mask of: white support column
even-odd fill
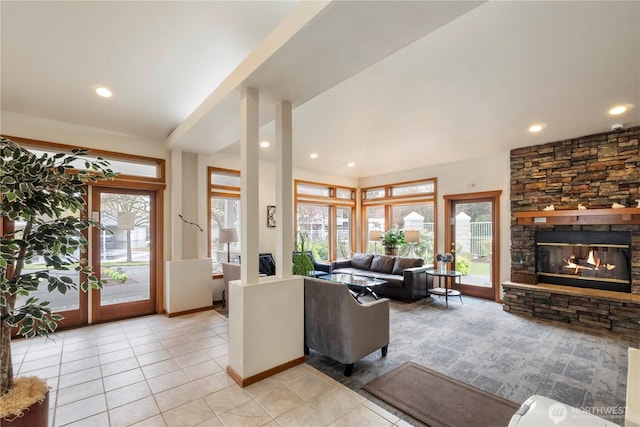
[[[241,166],[241,224],[242,228],[241,239],[241,283],[257,283],[259,275],[258,266],[259,242],[259,153],[258,149],[259,129],[258,111],[259,103],[259,95],[257,90],[253,88],[243,88],[241,99],[240,124]]]
[[[203,258],[207,258],[208,248],[209,242],[207,230],[210,219],[208,217],[208,204],[210,203],[208,190],[208,186],[210,178],[208,174],[208,156],[204,154],[197,154],[197,161],[197,223],[205,230],[198,233],[197,246],[197,256],[199,259]]]
[[[276,249],[276,271],[279,277],[287,278],[292,276],[292,266],[293,232],[294,228],[292,161],[292,110],[291,103],[287,101],[281,101],[276,105],[275,118],[275,143],[277,155],[276,170],[276,204],[277,208],[276,221],[277,232]]]
[[[183,256],[182,251],[182,222],[178,215],[181,213],[182,205],[182,187],[183,183],[182,174],[182,151],[174,150],[171,153],[170,178],[170,203],[171,209],[170,213],[171,227],[171,260],[182,260]]]
[[[279,156],[276,191],[278,239],[277,248],[278,272],[288,277],[271,276],[258,278],[258,225],[263,211],[259,209],[258,114],[258,90],[248,88],[242,90],[241,113],[241,161],[242,245],[241,280],[231,281],[229,285],[229,348],[227,372],[242,387],[306,361],[303,353],[304,333],[304,278],[291,275],[292,206],[291,175],[291,105],[287,102],[280,103],[277,110]]]

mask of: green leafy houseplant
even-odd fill
[[[26,338],[37,336],[47,336],[55,331],[62,316],[53,312],[48,302],[29,295],[44,286],[50,292],[64,293],[79,286],[83,291],[101,287],[101,282],[92,272],[85,259],[78,259],[73,256],[88,244],[82,232],[89,227],[99,225],[88,219],[79,217],[85,206],[84,191],[86,183],[114,177],[115,173],[109,169],[109,163],[101,158],[85,159],[86,150],[73,149],[71,153],[43,154],[37,155],[6,138],[0,136],[0,212],[2,216],[0,246],[0,313],[1,343],[0,366],[0,401],[16,385],[12,367],[11,352],[11,328],[18,328],[18,333]],[[63,271],[72,271],[86,278],[78,285]],[[44,266],[40,268],[25,268],[36,260]]]
[[[393,228],[383,233],[381,240],[382,243],[385,248],[385,254],[390,255],[394,255],[397,251],[398,246],[405,243],[404,230]]]
[[[293,274],[298,275],[304,276],[308,276],[310,272],[314,270],[314,266],[312,261],[307,252],[308,251],[306,247],[307,238],[306,234],[298,232],[293,259]]]

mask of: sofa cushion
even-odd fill
[[[392,270],[392,274],[397,275],[402,275],[404,270],[408,268],[419,267],[423,266],[424,262],[422,258],[416,258],[396,257],[394,265]]]
[[[375,255],[372,260],[370,270],[372,271],[384,273],[391,273],[393,270],[395,262],[395,257],[391,256],[379,255]]]
[[[354,268],[364,270],[370,270],[371,263],[373,258],[373,254],[359,253],[354,253],[351,260],[351,266]]]
[[[372,272],[371,277],[375,279],[383,280],[387,283],[381,286],[390,287],[395,287],[400,288],[404,287],[404,277],[401,275],[395,275],[388,273]]]

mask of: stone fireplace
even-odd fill
[[[511,150],[511,281],[503,284],[505,310],[532,316],[640,335],[640,210],[636,201],[640,198],[640,126],[623,132],[611,132]],[[629,237],[628,260],[609,261],[609,251],[595,256],[601,260],[591,266],[588,252],[563,253],[548,256],[556,257],[552,267],[556,273],[540,274],[544,262],[538,259],[537,233],[581,232],[582,233],[621,232]],[[629,278],[627,284],[620,284],[620,289],[601,289],[596,286],[575,287],[576,281],[587,280],[584,276],[597,276],[590,279],[619,279],[605,276],[603,268],[618,269],[621,262],[627,265]],[[570,279],[570,283],[559,283],[554,274],[559,275],[561,280]],[[568,261],[566,267],[557,261],[557,256]],[[614,203],[625,206],[625,209],[611,209]],[[544,207],[554,204],[555,211],[544,211]],[[578,205],[585,206],[587,210],[579,210]],[[593,269],[597,263],[598,270]]]

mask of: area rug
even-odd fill
[[[491,394],[411,362],[407,362],[399,367],[375,379],[364,386],[365,390],[377,397],[429,426],[435,427],[496,426],[507,426],[512,416],[520,406],[516,403]]]

